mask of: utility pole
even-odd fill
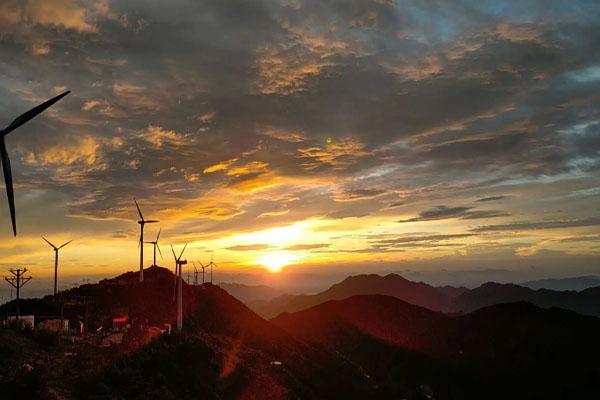
[[[20,288],[24,286],[33,277],[29,276],[24,276],[28,269],[24,268],[22,269],[10,269],[9,272],[11,272],[14,276],[4,278],[10,285],[16,289],[16,317],[18,321],[20,314],[19,302],[20,298]]]

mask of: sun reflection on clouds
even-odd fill
[[[268,268],[268,270],[274,273],[280,272],[284,267],[299,260],[303,257],[297,254],[293,254],[286,252],[270,252],[265,254],[258,259],[258,263]]]
[[[315,221],[309,220],[293,223],[292,225],[272,228],[264,230],[237,235],[230,239],[232,244],[266,243],[267,243],[273,246],[279,246],[298,242],[304,239],[310,238],[311,227],[315,225]]]
[[[295,250],[291,251],[286,250],[300,243],[304,243],[314,241],[316,233],[312,230],[319,224],[319,220],[305,220],[288,225],[257,231],[234,235],[228,238],[217,240],[218,246],[226,250],[236,252],[231,256],[238,259],[238,263],[245,265],[259,265],[266,268],[272,272],[278,272],[284,267],[304,259],[309,255],[306,251]]]

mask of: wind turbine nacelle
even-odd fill
[[[187,264],[187,260],[183,260],[179,261],[180,264],[183,265]]]

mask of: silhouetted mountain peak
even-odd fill
[[[302,343],[282,329],[263,319],[223,289],[209,283],[197,286],[183,284],[183,330],[182,334],[160,335],[150,334],[151,327],[175,321],[177,303],[174,299],[174,275],[168,268],[152,267],[144,271],[144,283],[139,283],[137,272],[130,272],[93,284],[84,285],[61,293],[66,319],[88,313],[88,335],[77,344],[77,351],[83,357],[60,359],[65,365],[61,377],[55,385],[69,385],[76,381],[78,386],[67,388],[70,398],[196,398],[200,392],[203,398],[335,398],[341,395],[346,399],[356,392],[361,398],[367,398],[371,389],[360,369],[329,351]],[[123,336],[123,343],[105,351],[93,341],[111,329],[111,317],[126,314],[129,318],[130,327]],[[49,307],[57,308],[57,302],[49,298],[23,302],[34,311]],[[21,365],[19,352],[11,352],[15,361],[17,368]],[[27,387],[28,391],[41,390],[31,383]],[[95,329],[104,323],[105,329]]]
[[[509,303],[524,301],[532,303],[540,307],[547,308],[557,307],[572,310],[587,315],[600,315],[600,288],[592,288],[584,290],[580,292],[572,291],[557,291],[546,289],[539,289],[535,290],[514,284],[508,283],[504,284],[492,282],[488,282],[480,286],[457,296],[453,299],[449,310],[455,312],[470,312],[480,308],[496,304]]]
[[[380,295],[393,296],[412,304],[420,305],[433,310],[444,310],[452,296],[447,289],[442,290],[421,282],[413,282],[397,274],[391,273],[384,276],[373,274],[351,276],[325,290],[317,294],[281,297],[272,300],[266,303],[252,304],[255,310],[264,317],[273,317],[285,311],[295,312],[331,300],[337,300],[359,295]]]

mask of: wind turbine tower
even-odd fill
[[[58,256],[59,250],[67,245],[73,241],[71,240],[65,243],[58,247],[57,247],[44,237],[41,238],[48,243],[53,249],[55,254],[54,273],[54,293],[53,291],[54,298],[56,301],[57,291],[57,280],[58,260]]]
[[[180,260],[187,246],[187,243],[186,243],[178,258],[176,255],[171,244],[171,246],[176,265],[177,277],[177,293],[178,291],[177,300],[177,328],[180,333],[182,329],[182,321],[183,317],[182,312],[182,293],[183,287],[182,272],[182,266],[187,264],[187,260]]]
[[[70,93],[70,91],[66,91],[24,113],[12,121],[11,125],[0,131],[0,154],[9,208],[14,236],[16,236],[16,220],[13,185],[10,161],[5,142],[5,137],[12,131],[16,129],[35,117],[51,106],[65,96]]]
[[[160,238],[161,229],[160,229],[156,238],[155,241],[149,241],[145,242],[145,243],[154,245],[153,246],[153,266],[157,266],[156,261],[156,252],[158,248],[158,250],[162,260],[163,258],[162,253],[158,244],[159,236]]]
[[[134,197],[134,201],[140,217],[138,224],[140,224],[140,238],[139,242],[140,252],[140,272],[139,276],[140,282],[143,282],[143,247],[144,243],[143,238],[144,228],[145,224],[150,223],[156,223],[160,221],[156,220],[145,220],[138,204]]]

